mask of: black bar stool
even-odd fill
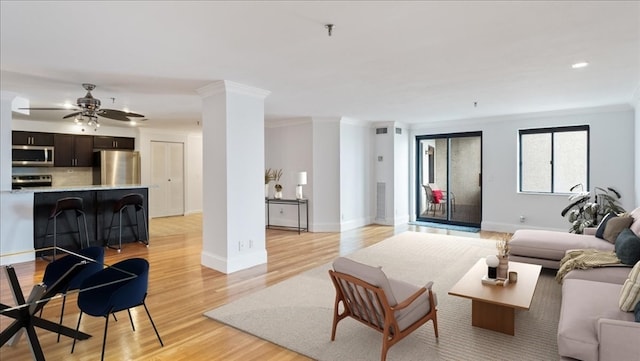
[[[57,243],[57,217],[66,211],[74,211],[76,218],[78,238],[80,244],[80,248],[83,248],[82,243],[80,221],[81,216],[83,219],[87,247],[90,247],[87,227],[86,216],[84,211],[82,198],[76,197],[66,197],[57,200],[55,205],[52,209],[47,221],[45,232],[45,237],[53,237],[53,244],[54,248],[53,253],[53,260],[55,260]],[[53,234],[47,234],[49,228],[49,224],[53,219]]]
[[[115,249],[119,252],[121,252],[122,244],[122,213],[129,207],[134,207],[135,223],[131,222],[130,227],[136,226],[137,234],[135,234],[137,241],[144,243],[148,248],[149,244],[149,238],[146,212],[144,208],[143,197],[140,193],[132,193],[123,196],[114,204],[112,217],[106,240],[106,246],[110,248]],[[111,231],[115,227],[119,227],[119,240],[118,249],[109,244]],[[144,228],[147,239],[146,241],[141,240],[139,226],[138,215],[138,211],[142,211]],[[118,224],[114,226],[114,222],[116,213],[118,214]]]

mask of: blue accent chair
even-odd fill
[[[59,292],[63,294],[62,305],[60,316],[59,325],[62,325],[66,300],[66,296],[68,291],[79,289],[81,284],[86,278],[103,269],[104,259],[104,251],[103,247],[90,247],[79,250],[75,253],[95,261],[93,262],[87,261],[87,263],[81,266],[82,268],[77,275],[70,280],[67,285],[62,285]],[[76,264],[87,260],[72,254],[68,254],[51,262],[46,266],[42,282],[48,289],[52,286],[68,271]],[[60,337],[59,332],[57,340],[59,343]]]
[[[83,313],[96,317],[105,317],[105,324],[101,360],[103,360],[104,356],[109,319],[109,315],[119,311],[127,310],[133,331],[136,330],[131,316],[130,309],[139,306],[144,306],[146,312],[162,347],[164,345],[145,303],[145,299],[147,295],[149,270],[149,264],[147,260],[142,258],[130,258],[117,263],[94,274],[83,281],[81,287],[84,291],[80,292],[78,296],[78,305],[81,311],[79,317],[76,332],[78,331]],[[132,274],[138,276],[132,279],[122,280],[129,278]],[[76,338],[74,340],[71,353],[74,351]]]

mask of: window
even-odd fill
[[[570,193],[570,188],[577,184],[585,185],[585,190],[589,189],[588,177],[589,171],[589,125],[578,126],[519,130],[520,157],[519,170],[519,183],[521,192],[564,193]]]

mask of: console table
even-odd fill
[[[308,232],[308,226],[309,222],[308,215],[308,199],[286,199],[266,198],[265,202],[267,210],[267,221],[266,228],[268,229],[274,227],[293,230],[297,230],[299,235],[303,231]],[[290,205],[297,206],[297,227],[271,225],[270,220],[270,204],[286,205]],[[301,206],[303,206],[305,211],[306,221],[303,228],[301,225]]]

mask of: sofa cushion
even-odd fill
[[[558,351],[560,356],[573,358],[588,361],[598,361],[599,342],[597,332],[597,321],[601,318],[615,319],[625,321],[633,321],[633,314],[621,311],[617,306],[618,296],[622,286],[614,284],[576,279],[565,279],[562,288],[562,304],[558,326]]]
[[[397,305],[397,302],[392,291],[389,281],[387,277],[380,267],[375,267],[360,263],[344,257],[338,257],[333,263],[334,271],[351,275],[372,285],[379,287],[383,290],[387,298],[387,301],[391,307]]]
[[[630,227],[629,227],[633,233],[639,236],[640,236],[640,207],[637,208],[628,214],[634,219],[634,220]]]
[[[595,236],[544,230],[530,230],[522,229],[515,232],[512,238],[509,242],[510,252],[511,255],[553,260],[559,261],[565,256],[565,252],[570,249],[595,249],[607,251],[614,251],[614,245],[610,243],[595,237]]]
[[[608,221],[603,234],[605,240],[611,243],[615,243],[618,235],[624,229],[628,228],[633,222],[633,218],[629,216],[623,216],[621,217],[614,217]]]
[[[622,311],[626,311],[628,312],[632,311],[637,303],[640,302],[640,261],[635,264],[635,265],[632,269],[627,280],[626,280],[621,289],[619,295],[619,306]]]
[[[618,266],[610,266],[585,269],[573,269],[564,276],[563,280],[572,279],[578,279],[601,282],[611,283],[621,285],[625,282],[628,277],[632,267],[620,265]]]
[[[614,213],[612,212],[608,212],[603,218],[600,222],[596,230],[595,235],[597,238],[604,239],[604,232],[607,224],[609,220],[618,216]]]
[[[640,238],[633,233],[630,229],[626,228],[619,234],[615,243],[615,249],[616,255],[620,260],[624,264],[633,265],[640,260]]]
[[[395,312],[395,316],[400,330],[403,330],[410,326],[431,311],[432,304],[430,305],[428,292],[424,292],[406,308]],[[419,291],[421,287],[402,281],[389,278],[389,282],[395,296],[400,302],[404,301],[418,291]],[[437,299],[434,292],[434,301],[437,305]]]

